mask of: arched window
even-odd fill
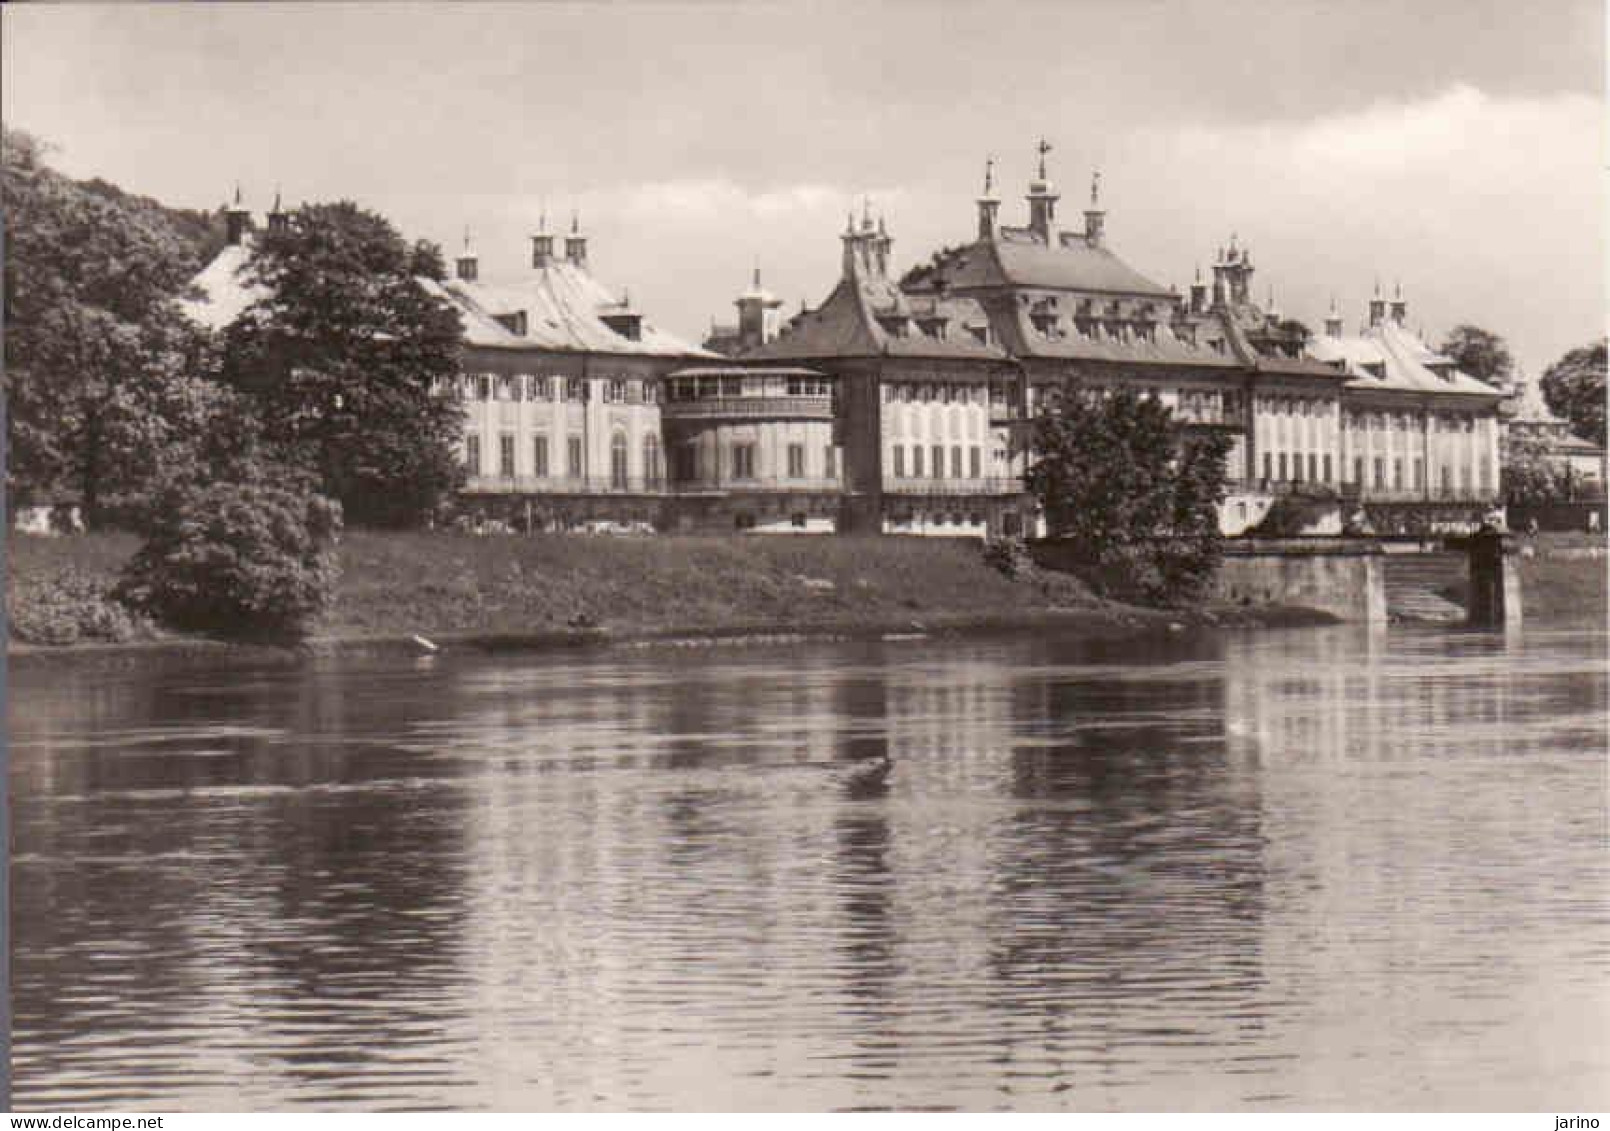
[[[616,432],[611,442],[611,484],[613,489],[624,490],[628,484],[628,445],[624,432]]]
[[[647,487],[658,488],[662,477],[660,442],[657,435],[651,432],[643,437],[643,472]]]

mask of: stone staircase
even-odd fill
[[[1433,552],[1411,554],[1387,555],[1383,558],[1385,595],[1390,620],[1444,623],[1460,623],[1466,619],[1466,608],[1439,595],[1450,586],[1464,587],[1468,577],[1467,557],[1462,553]]]

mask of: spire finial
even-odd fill
[[[1377,275],[1374,282],[1373,298],[1379,298],[1381,293],[1381,285],[1379,276]]]
[[[1337,300],[1335,292],[1333,291],[1330,297],[1330,302],[1329,313],[1333,316],[1337,314]]]
[[[1042,181],[1047,180],[1046,163],[1046,155],[1051,151],[1052,147],[1042,135],[1037,145],[1038,159],[1038,177]]]
[[[573,207],[571,233],[574,234],[579,234],[579,208]]]
[[[870,213],[870,194],[863,196],[863,209],[862,226],[863,230],[870,230],[872,227],[872,221]]]
[[[995,162],[995,158],[993,154],[987,154],[985,164],[984,187],[983,192],[985,197],[988,198],[993,190],[993,170]]]
[[[761,286],[761,277],[760,266],[758,257],[756,255],[753,270],[753,282],[754,288],[758,291]]]
[[[281,186],[276,183],[273,210],[276,214],[281,211]]]
[[[1194,283],[1201,284],[1201,269],[1199,261],[1195,266],[1194,277]]]
[[[1092,178],[1090,194],[1090,202],[1093,209],[1097,207],[1099,203],[1099,192],[1101,176],[1100,169],[1095,169],[1092,174]]]
[[[1394,296],[1394,300],[1401,300],[1402,294],[1401,280],[1395,281]]]
[[[466,252],[471,248],[471,231],[470,227],[467,223],[464,228],[463,241],[463,245]]]
[[[242,200],[242,194],[240,182],[237,180],[234,190],[234,203],[238,208],[241,204]]]

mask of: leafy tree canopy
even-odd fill
[[[1546,405],[1558,416],[1570,422],[1573,433],[1579,437],[1602,446],[1606,445],[1606,383],[1607,343],[1603,340],[1595,344],[1571,350],[1547,369],[1540,380],[1540,386]]]
[[[47,167],[44,144],[24,132],[5,129],[0,177],[6,212],[7,243],[3,278],[8,442],[7,491],[12,506],[66,496],[79,498],[91,523],[116,516],[120,503],[142,493],[160,460],[176,457],[169,444],[203,430],[209,401],[206,339],[183,318],[174,301],[199,265],[193,247],[154,203],[73,181]]]
[[[1074,390],[1056,400],[1035,420],[1033,436],[1035,459],[1027,474],[1028,487],[1039,498],[1051,535],[1074,541],[1107,581],[1121,578],[1121,585],[1151,600],[1186,601],[1199,595],[1211,579],[1223,550],[1216,509],[1224,497],[1229,439],[1221,433],[1186,429],[1160,402],[1126,391]]]
[[[361,525],[400,525],[417,521],[458,484],[461,471],[455,452],[463,420],[454,380],[459,372],[461,325],[454,307],[422,286],[416,274],[441,277],[441,253],[429,245],[409,246],[384,218],[346,201],[305,206],[289,215],[284,229],[262,234],[247,274],[262,287],[265,293],[224,334],[225,379],[250,395],[258,406],[267,440],[316,473],[323,493],[340,501],[349,520]]]
[[[1475,326],[1463,324],[1452,329],[1438,348],[1440,352],[1453,360],[1459,370],[1488,384],[1507,389],[1514,385],[1514,361],[1506,343],[1499,335]]]
[[[163,494],[162,506],[154,511],[147,540],[125,569],[116,593],[121,602],[174,628],[238,637],[296,637],[330,601],[339,572],[334,547],[341,523],[339,505],[311,491],[310,481],[293,470],[264,463],[236,468],[238,477],[211,482],[177,481]]]

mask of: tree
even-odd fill
[[[339,505],[313,492],[310,477],[274,463],[246,461],[237,466],[234,478],[203,482],[190,478],[174,480],[153,513],[148,538],[125,569],[115,594],[121,602],[174,628],[241,638],[297,638],[332,598],[338,571],[334,548],[341,524]]]
[[[1571,350],[1547,369],[1540,380],[1541,393],[1550,410],[1570,423],[1573,434],[1604,447],[1606,443],[1606,384],[1607,342],[1602,340],[1596,344]]]
[[[1504,447],[1501,469],[1501,486],[1504,502],[1508,505],[1533,505],[1550,503],[1570,497],[1572,486],[1569,472],[1559,461],[1552,458],[1545,443],[1511,436]]]
[[[1039,499],[1051,534],[1080,544],[1087,563],[1110,582],[1115,579],[1151,600],[1184,601],[1199,595],[1214,574],[1222,549],[1216,509],[1224,496],[1229,439],[1221,433],[1187,430],[1160,402],[1124,390],[1109,392],[1074,390],[1057,399],[1034,422],[1033,443],[1037,458],[1026,474],[1029,488]]]
[[[1459,370],[1488,384],[1499,388],[1508,389],[1512,387],[1514,375],[1514,362],[1508,347],[1500,336],[1472,325],[1462,324],[1451,330],[1439,348],[1439,352],[1453,360]]]
[[[290,214],[284,228],[263,234],[247,273],[265,292],[224,334],[224,379],[251,396],[262,418],[265,438],[316,474],[322,492],[340,502],[352,523],[400,526],[418,521],[460,482],[462,472],[455,448],[463,425],[457,390],[461,328],[456,310],[419,283],[416,272],[442,273],[440,253],[428,246],[409,247],[385,219],[346,201],[306,206]]]
[[[174,301],[198,266],[191,247],[152,203],[88,188],[47,168],[43,143],[21,131],[3,131],[3,191],[7,215],[7,244],[4,262],[5,372],[8,415],[7,492],[12,505],[44,501],[61,492],[78,496],[91,523],[116,517],[120,506],[145,491],[159,461],[174,457],[170,443],[204,430],[209,397],[205,338],[183,318]]]

